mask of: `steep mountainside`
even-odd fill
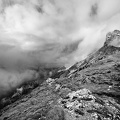
[[[21,94],[20,99],[1,109],[0,120],[120,120],[120,49],[119,45],[120,39],[120,31],[116,30],[111,33],[107,34],[106,39],[104,46],[84,60],[77,63],[63,73],[60,78],[53,79],[51,78],[48,79],[28,94],[24,95]]]

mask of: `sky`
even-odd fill
[[[104,44],[105,38],[107,33],[116,29],[120,29],[120,0],[0,0],[0,74],[2,74],[0,78],[0,85],[3,86],[3,83],[8,86],[7,82],[4,83],[3,81],[9,81],[9,76],[23,76],[20,74],[24,74],[24,72],[20,73],[19,71],[24,70],[28,77],[31,73],[25,71],[30,71],[30,67],[35,67],[41,64],[64,66],[68,67],[79,61],[84,59],[91,53],[97,50]],[[16,78],[16,81],[22,81],[23,78],[21,79]],[[12,71],[17,70],[17,73]]]

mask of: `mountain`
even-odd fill
[[[120,30],[115,30],[106,35],[106,40],[102,48],[95,52],[91,54],[84,60],[77,63],[68,69],[66,70],[61,70],[62,74],[56,72],[56,77],[49,78],[30,92],[27,94],[22,94],[21,92],[21,97],[15,101],[10,104],[5,106],[0,112],[0,120],[120,120],[120,43]]]

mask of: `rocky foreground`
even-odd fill
[[[0,120],[120,120],[120,31],[116,30],[111,33],[108,33],[106,37],[106,41],[103,47],[96,52],[92,54],[86,59],[76,64],[67,70],[58,78],[50,78],[48,79],[40,85],[37,86],[27,94],[21,94],[21,97],[12,103],[7,105],[1,109],[0,114]]]

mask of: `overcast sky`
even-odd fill
[[[27,69],[31,67],[37,66],[40,64],[51,64],[64,65],[68,67],[76,62],[81,60],[87,57],[87,55],[96,50],[100,48],[103,44],[105,40],[106,33],[115,29],[120,29],[120,0],[0,0],[0,69],[1,67],[0,74],[0,86],[8,87],[14,81],[22,81],[21,79],[26,79],[26,75],[30,79],[31,71],[28,71],[22,74],[5,71],[3,68],[9,69]],[[33,70],[31,74],[35,74]],[[15,82],[15,86],[17,83]]]
[[[90,53],[102,46],[105,40],[105,36],[107,32],[116,29],[120,29],[120,0],[0,0],[1,1],[0,6],[1,4],[0,11],[0,60],[2,57],[2,61],[5,61],[5,64],[10,63],[16,65],[19,61],[21,65],[25,63],[28,66],[35,63],[53,63],[64,64],[68,66],[74,63],[83,59]]]

